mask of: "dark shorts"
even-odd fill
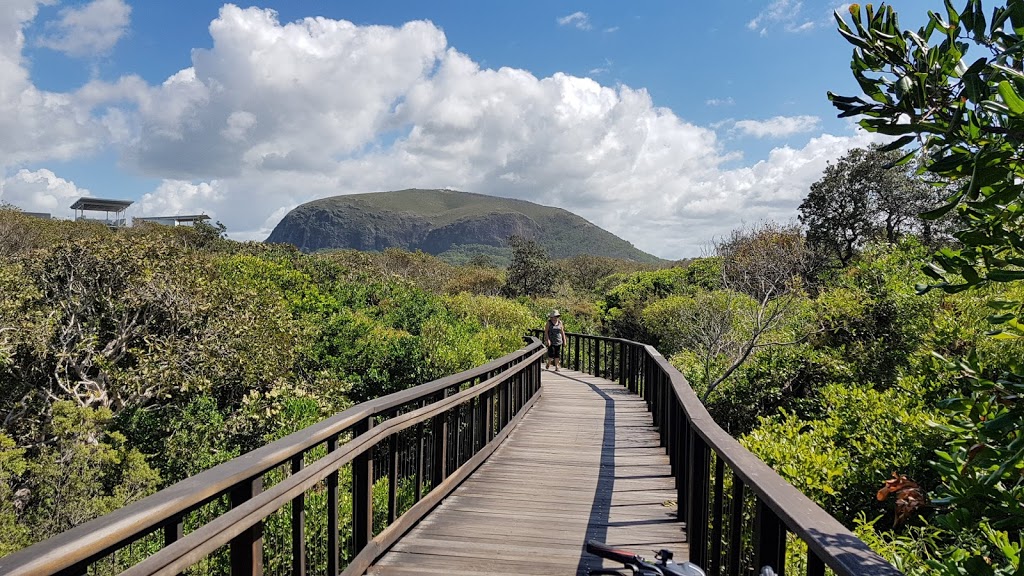
[[[554,359],[560,359],[560,352],[563,345],[550,345],[548,348],[548,357]]]

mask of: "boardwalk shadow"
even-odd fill
[[[564,378],[585,384],[604,399],[605,403],[600,460],[600,470],[586,530],[586,540],[595,540],[606,543],[610,521],[611,501],[614,490],[615,476],[615,463],[616,425],[615,400],[598,386],[579,378],[563,374]],[[576,576],[586,576],[590,569],[601,567],[601,559],[586,553],[581,543],[581,555],[576,571]]]

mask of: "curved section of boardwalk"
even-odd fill
[[[642,399],[610,381],[573,371],[544,372],[542,397],[490,459],[368,571],[370,575],[399,576],[418,574],[511,575],[584,574],[597,560],[583,552],[583,543],[589,538],[634,550],[651,559],[653,549],[670,548],[679,560],[687,557],[683,525],[676,521],[676,493],[669,465]]]

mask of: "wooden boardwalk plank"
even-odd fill
[[[679,560],[687,558],[684,528],[676,519],[676,494],[667,459],[654,430],[643,400],[609,381],[573,371],[544,372],[542,397],[492,457],[369,569],[366,574],[384,576],[420,574],[503,575],[586,574],[587,569],[601,564],[582,550],[586,539],[596,539],[652,557],[652,549],[670,548]]]

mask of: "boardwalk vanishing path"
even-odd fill
[[[661,448],[644,400],[613,382],[574,371],[544,372],[542,397],[499,449],[449,497],[396,544],[366,574],[388,576],[422,574],[511,575],[583,574],[599,560],[582,552],[585,540],[594,539],[639,552],[650,559],[653,549],[670,548],[679,560],[687,558],[683,524],[676,520],[676,492],[667,456]]]

